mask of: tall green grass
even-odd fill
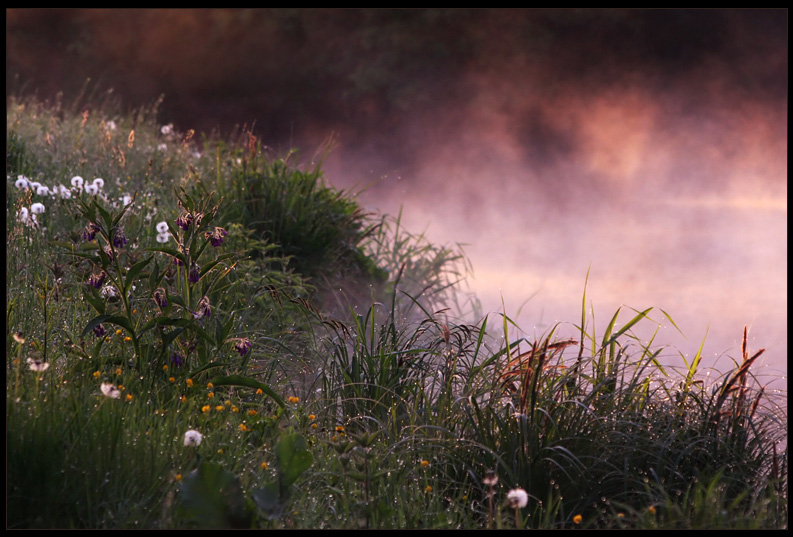
[[[733,371],[701,372],[700,355],[676,368],[659,362],[664,348],[636,337],[633,330],[654,324],[655,309],[615,313],[602,334],[596,332],[584,298],[576,338],[559,338],[558,327],[536,338],[524,337],[506,312],[481,317],[461,286],[470,268],[460,247],[437,246],[403,228],[400,217],[365,215],[352,198],[322,183],[320,166],[301,167],[295,155],[273,158],[250,135],[235,143],[204,139],[156,123],[156,107],[126,112],[107,94],[71,106],[11,98],[7,106],[7,521],[10,528],[594,528],[787,528],[787,428],[784,400],[755,383],[751,368],[763,351],[743,348]],[[99,176],[104,184],[94,193],[70,183],[79,174],[86,185]],[[518,488],[526,492],[527,505],[510,504],[506,494]],[[185,445],[186,431],[201,433],[199,445]]]

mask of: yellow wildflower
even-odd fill
[[[179,482],[182,480],[182,475],[180,474],[176,474],[175,479],[178,483]]]
[[[93,377],[95,378],[99,378],[101,376],[101,372],[100,371],[96,371],[93,373]]]
[[[248,431],[248,426],[247,428],[246,424],[242,423],[239,427],[240,431],[244,432]]]
[[[202,413],[209,413],[211,409],[210,405],[204,405],[202,408]]]
[[[261,395],[263,394],[263,390],[260,388],[256,390],[256,395]]]
[[[253,409],[249,410],[248,410],[247,414],[252,417],[257,415],[257,411]]]
[[[422,460],[420,463],[422,467],[426,467],[430,464],[428,460]]]
[[[294,404],[299,402],[300,401],[299,397],[291,396],[289,397],[288,398],[288,402]]]
[[[213,397],[214,399],[214,392],[209,392],[208,394],[208,398],[212,399]]]
[[[131,394],[127,394],[126,396],[126,400],[129,401],[131,401],[133,399],[133,395]]]
[[[576,524],[581,524],[583,518],[581,514],[578,514],[573,517],[573,522]]]
[[[187,378],[186,383],[188,387],[192,387],[193,386],[193,382],[192,379]]]
[[[265,470],[269,467],[268,466],[267,462],[261,462],[261,468]]]
[[[169,377],[169,382],[171,383],[175,383],[175,378],[173,377]]]
[[[225,407],[222,405],[217,405],[215,408],[215,409],[217,412],[221,412],[225,410]]]
[[[210,389],[214,388],[214,386],[211,382],[207,384],[207,388]]]

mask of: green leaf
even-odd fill
[[[281,478],[281,485],[282,489],[286,489],[294,483],[313,463],[313,454],[309,451],[307,442],[303,436],[295,433],[283,437],[275,448],[275,453],[279,461],[279,471]]]
[[[106,310],[106,304],[104,300],[99,296],[98,292],[93,287],[89,286],[84,286],[82,290],[85,300],[96,310],[99,315],[104,315]]]
[[[245,499],[239,480],[235,475],[216,464],[204,462],[196,469],[183,478],[181,485],[178,517],[185,523],[202,528],[235,528],[239,529],[251,527],[252,515]]]
[[[229,376],[224,376],[216,377],[210,380],[214,386],[220,386],[224,385],[229,386],[238,386],[247,387],[255,389],[261,389],[264,393],[273,398],[276,403],[283,408],[285,407],[285,403],[281,397],[267,385],[248,377],[244,377],[240,375],[231,375]]]
[[[90,321],[81,334],[82,338],[95,327],[100,324],[105,322],[116,325],[126,330],[131,334],[135,333],[131,324],[127,318],[114,315],[100,315],[95,317]]]
[[[269,519],[278,519],[283,512],[286,506],[286,498],[281,498],[278,482],[272,482],[259,489],[255,489],[252,493],[252,498],[255,504],[260,510],[264,512]]]
[[[136,276],[138,275],[153,258],[153,256],[151,256],[137,263],[130,268],[126,275],[126,280],[124,284],[124,290],[125,294],[128,293]]]

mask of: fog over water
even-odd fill
[[[599,335],[619,306],[623,323],[640,310],[655,308],[650,316],[664,326],[654,339],[692,357],[706,335],[705,363],[725,372],[739,356],[743,326],[749,325],[749,350],[767,349],[754,371],[763,383],[787,389],[787,10],[141,10],[112,15],[109,10],[11,10],[7,12],[7,87],[19,79],[45,96],[55,91],[74,92],[87,75],[102,81],[134,104],[165,94],[161,114],[182,129],[230,131],[234,124],[254,124],[260,138],[275,148],[298,146],[308,158],[332,134],[336,143],[324,164],[329,183],[356,193],[363,207],[394,215],[402,209],[404,226],[440,244],[463,243],[475,271],[468,285],[482,302],[483,313],[506,311],[528,336],[541,335],[560,322],[559,335],[575,335],[588,270],[587,308],[593,308]],[[663,354],[665,362],[683,366],[675,349]],[[659,310],[667,311],[686,336],[681,337]],[[648,322],[642,336],[651,337],[654,326]],[[42,43],[28,38],[36,28]]]

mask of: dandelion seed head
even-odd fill
[[[193,446],[200,446],[202,439],[202,435],[198,431],[190,429],[186,432],[184,436],[184,444],[186,447]]]
[[[64,186],[62,185],[58,185],[55,190],[60,195],[62,199],[70,199],[72,194],[70,190]]]
[[[508,502],[511,508],[515,509],[518,508],[522,508],[526,506],[528,502],[528,495],[525,490],[520,488],[516,488],[509,491],[507,495]]]
[[[121,390],[112,384],[110,383],[102,383],[100,387],[102,393],[107,397],[115,399],[119,398],[121,394]]]
[[[27,362],[30,370],[38,372],[43,372],[47,370],[50,366],[49,362],[44,362],[38,359],[27,358]]]
[[[167,222],[163,221],[160,222],[156,224],[156,229],[158,233],[166,233],[170,230],[169,229]]]
[[[24,176],[22,175],[21,174],[15,182],[15,187],[20,190],[27,190],[29,187],[29,183],[28,179]]]
[[[45,208],[44,204],[38,202],[31,205],[31,209],[32,213],[37,214],[41,214],[45,212]]]
[[[105,183],[104,179],[100,178],[95,178],[92,184],[96,186],[98,189],[102,189],[103,188]]]
[[[82,189],[84,182],[83,178],[80,176],[75,176],[71,178],[71,185],[76,188],[78,189]]]
[[[495,486],[498,482],[498,478],[497,474],[493,471],[492,470],[488,470],[483,481],[484,484],[490,486]]]
[[[99,191],[98,185],[94,184],[87,184],[89,185],[85,185],[85,192],[90,195],[97,195]]]

